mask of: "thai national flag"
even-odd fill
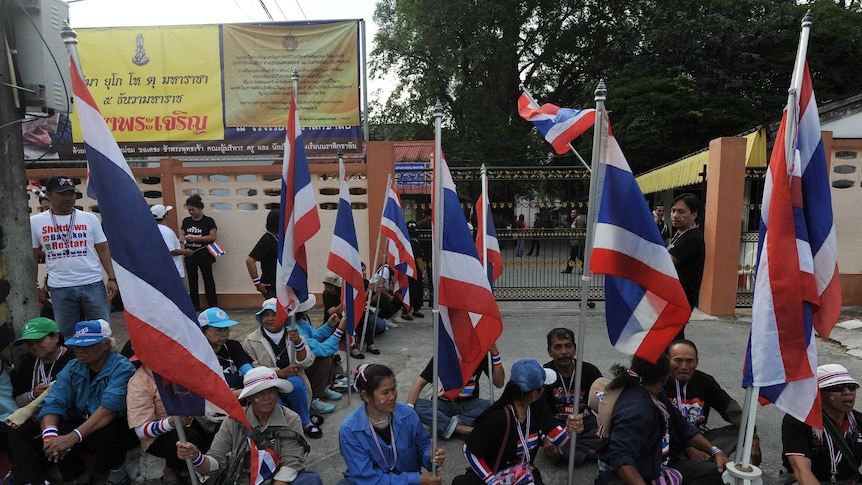
[[[305,244],[320,230],[320,221],[306,157],[296,100],[296,93],[292,94],[290,104],[283,161],[278,246],[278,261],[276,273],[276,292],[279,303],[277,311],[281,320],[285,318],[287,309],[294,301],[302,302],[308,299],[308,269]]]
[[[743,386],[759,386],[761,396],[792,416],[822,430],[821,407],[816,377],[817,359],[814,330],[824,337],[828,336],[836,322],[840,310],[841,294],[838,281],[837,248],[826,159],[820,129],[819,116],[807,64],[803,74],[801,91],[790,100],[781,122],[769,164],[763,198],[756,278],[754,289],[752,326],[744,369]],[[796,139],[786,139],[794,124],[799,128]],[[792,144],[793,160],[786,160],[787,144]]]
[[[114,269],[123,297],[126,324],[137,357],[154,372],[205,399],[213,405],[229,413],[232,418],[248,425],[245,415],[236,398],[224,381],[221,365],[198,325],[194,309],[169,253],[152,249],[164,247],[164,242],[133,175],[73,61],[71,68],[72,85],[90,171],[89,184],[96,190],[104,229],[108,239]],[[185,411],[197,407],[200,399],[191,399],[189,408],[168,410],[171,414],[180,415],[198,414]]]
[[[417,272],[409,235],[401,207],[400,198],[393,182],[388,189],[381,225],[381,233],[390,241],[387,245],[387,265],[395,271],[394,278],[397,291],[402,294],[402,301],[408,310],[410,305],[409,294],[409,284],[408,277],[415,278]]]
[[[344,316],[347,320],[346,327],[348,335],[353,335],[356,327],[361,322],[366,302],[366,294],[363,276],[361,270],[361,261],[350,199],[349,189],[345,172],[343,161],[339,160],[340,176],[340,196],[327,268],[343,279],[342,292],[342,300],[344,304]]]
[[[216,258],[217,258],[227,253],[227,251],[220,246],[217,242],[213,242],[207,246],[207,250]]]
[[[438,367],[440,383],[444,390],[460,390],[485,358],[491,346],[502,332],[502,318],[481,264],[448,167],[443,159],[443,214],[443,228],[433,227],[435,231],[442,229],[443,248],[440,261],[433,261],[439,271],[439,304],[440,326],[438,348],[439,362]]]
[[[492,287],[494,283],[499,277],[503,273],[504,267],[493,219],[490,209],[490,203],[484,200],[484,196],[480,195],[476,205],[477,225],[479,229],[476,233],[476,248],[481,263],[484,263],[485,257],[483,253],[483,246],[486,248],[488,261],[488,277]],[[485,228],[484,232],[481,228]]]
[[[280,460],[277,454],[271,448],[259,449],[258,448],[251,436],[247,436],[251,453],[251,470],[250,483],[253,485],[259,485],[264,481],[275,473],[280,465]]]
[[[537,129],[552,146],[558,155],[568,153],[571,141],[593,126],[595,122],[595,109],[578,110],[569,108],[561,108],[551,104],[546,104],[539,106],[534,102],[526,94],[522,94],[518,101],[519,114],[522,118],[533,123]]]
[[[674,265],[666,248],[642,193],[621,150],[608,126],[606,158],[601,169],[606,170],[590,265],[591,272],[605,274],[606,316],[610,341],[618,350],[655,362],[690,318],[691,311]]]

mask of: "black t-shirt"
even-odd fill
[[[493,467],[502,446],[503,449],[500,468],[496,471],[521,462],[523,454],[518,453],[519,435],[515,427],[517,420],[513,417],[511,412],[507,415],[504,408],[496,408],[488,411],[476,421],[474,429],[467,438],[465,444],[467,451],[483,459],[489,467]],[[554,419],[544,402],[540,400],[533,403],[530,407],[530,429],[524,434],[530,445],[530,463],[534,461],[542,437],[548,435],[556,426]],[[503,442],[508,423],[508,438]],[[523,432],[525,423],[519,424]]]
[[[210,234],[213,229],[217,229],[216,223],[211,217],[203,216],[200,220],[196,221],[189,217],[184,218],[181,225],[181,229],[185,235],[205,236]],[[205,248],[209,243],[186,241],[185,248],[193,250],[195,254],[187,257],[196,260],[213,262],[215,260],[214,256]]]
[[[75,358],[74,350],[66,347],[62,355],[52,364],[43,364],[41,367],[37,366],[37,358],[28,352],[24,354],[12,373],[11,377],[13,388],[13,397],[29,392],[37,385],[41,383],[41,374],[44,372],[49,381],[54,381],[57,375],[66,365],[70,361]]]
[[[333,294],[327,291],[323,291],[322,296],[324,312],[323,313],[323,322],[326,323],[330,315],[326,313],[329,308],[333,308],[339,306],[341,303],[341,293],[339,288],[339,292]],[[366,281],[366,290],[367,288],[367,279]]]
[[[668,241],[671,237],[671,233],[669,225],[663,220],[657,223],[657,227],[660,233],[663,240]]]
[[[691,308],[695,308],[698,303],[703,274],[705,259],[705,244],[703,234],[697,226],[675,236],[669,241],[668,250],[671,255],[677,259],[676,267],[680,282],[685,292]]]
[[[831,469],[831,458],[825,432],[818,438],[811,427],[789,415],[785,415],[782,425],[783,460],[786,470],[791,470],[786,454],[793,454],[803,455],[811,460],[811,471],[820,482],[828,481],[832,478]],[[862,459],[862,434],[858,425],[862,422],[862,413],[854,410],[851,415],[857,426],[849,425],[851,420],[849,415],[845,420],[848,426],[845,430],[839,428],[839,432],[843,432],[845,440],[858,460]],[[842,457],[837,466],[837,473],[835,477],[838,480],[849,480],[855,478],[857,471],[851,467],[848,461]],[[836,454],[839,450],[837,444],[833,447]],[[829,419],[824,415],[823,419]]]
[[[551,385],[545,386],[545,390],[543,396],[550,408],[557,414],[575,414],[574,407],[574,403],[571,395],[574,384],[574,372],[569,376],[561,376],[553,360],[543,365],[546,368],[551,369],[557,372],[557,380]],[[577,413],[581,413],[585,416],[589,416],[592,413],[587,405],[589,389],[593,382],[597,379],[603,376],[596,366],[587,362],[583,362],[582,367],[582,372],[581,387],[579,395],[579,408]],[[566,396],[568,390],[569,397]]]
[[[488,363],[486,357],[471,376],[454,401],[461,401],[478,398],[480,394],[479,382],[483,373],[488,375]],[[425,380],[430,383],[434,381],[432,371],[433,359],[431,359],[426,366],[420,375]],[[440,395],[441,400],[448,401],[450,400]]]
[[[687,383],[679,382],[679,392],[677,388],[677,381],[672,376],[665,385],[665,390],[672,404],[677,407],[682,415],[688,422],[701,429],[707,426],[708,417],[711,409],[716,409],[723,417],[728,406],[733,400],[721,387],[712,376],[697,370],[692,376]]]
[[[253,365],[253,360],[245,351],[238,340],[228,339],[224,345],[216,353],[217,356],[229,385],[233,389],[242,388],[242,378],[239,369],[246,364]]]
[[[260,262],[260,266],[261,270],[260,277],[261,282],[268,285],[274,285],[275,281],[278,256],[278,246],[277,237],[267,232],[258,241],[248,256],[255,260]]]

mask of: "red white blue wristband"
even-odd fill
[[[77,429],[73,429],[73,433],[77,436],[77,440],[79,444],[80,443],[83,441],[83,437],[80,431],[76,428]]]
[[[334,336],[338,339],[339,339],[343,336],[344,332],[339,328],[336,328],[333,333]]]
[[[202,465],[205,459],[205,455],[203,455],[199,450],[197,456],[192,462],[193,467],[197,468],[198,467]]]
[[[58,429],[56,426],[46,426],[41,433],[43,441],[46,440],[56,438],[59,436]]]
[[[296,352],[300,352],[304,350],[305,348],[305,344],[304,340],[301,340],[299,344],[294,344],[294,348]]]
[[[261,284],[261,280],[260,277],[255,277],[257,278],[252,278],[252,282],[254,286]]]
[[[491,358],[493,367],[494,366],[502,366],[502,360],[501,356],[498,352],[497,354],[492,354]]]

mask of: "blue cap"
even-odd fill
[[[227,313],[223,310],[217,307],[210,307],[198,316],[198,321],[201,327],[210,326],[218,328],[227,328],[238,324],[239,322],[230,319]]]
[[[112,333],[109,323],[102,319],[77,322],[73,336],[65,341],[65,345],[70,346],[90,346],[111,337]]]
[[[521,391],[527,392],[539,389],[544,385],[549,385],[556,381],[556,374],[553,370],[543,368],[539,362],[533,359],[524,359],[514,363],[511,369],[511,381],[515,382]]]
[[[277,302],[277,298],[271,298],[264,301],[261,308],[255,315],[257,322],[261,325],[263,325],[262,315],[265,311],[269,310],[277,314],[277,308],[276,306]]]

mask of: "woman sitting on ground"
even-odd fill
[[[421,473],[421,467],[432,470],[431,439],[413,409],[403,403],[399,403],[394,375],[390,368],[378,364],[360,366],[354,380],[354,388],[365,403],[352,412],[343,422],[339,434],[339,448],[348,467],[339,485],[368,485],[385,483],[398,484],[441,484],[440,476],[431,472]],[[433,463],[439,470],[445,459],[445,451],[439,447],[433,454]]]
[[[13,392],[17,404],[21,407],[25,406],[40,396],[56,378],[57,374],[71,361],[75,358],[74,353],[62,344],[62,338],[57,323],[48,318],[40,317],[29,320],[23,327],[21,336],[15,341],[14,345],[27,344],[28,353],[24,354],[16,366],[12,376]]]
[[[337,353],[340,342],[345,330],[346,322],[342,320],[338,314],[332,314],[325,324],[316,328],[311,324],[307,314],[315,305],[317,300],[313,294],[309,294],[307,300],[296,307],[295,322],[297,329],[315,357],[313,364],[306,369],[306,374],[311,385],[312,397],[311,411],[321,413],[328,413],[333,411],[336,406],[321,401],[324,399],[332,401],[340,400],[342,395],[328,387],[333,383],[334,357]]]
[[[558,378],[553,370],[543,368],[538,361],[530,359],[514,362],[511,371],[511,378],[499,399],[476,419],[473,430],[464,444],[464,454],[470,468],[466,474],[455,478],[452,485],[461,485],[493,483],[525,483],[544,484],[540,472],[533,465],[539,446],[546,436],[555,446],[562,447],[569,441],[569,433],[583,432],[583,417],[579,414],[569,415],[566,421],[566,429],[556,425],[555,419],[549,408],[540,398],[546,385],[552,384]]]
[[[245,407],[245,414],[252,428],[250,441],[249,432],[244,424],[232,419],[224,421],[218,431],[208,452],[204,455],[193,443],[177,442],[177,459],[182,460],[191,459],[196,473],[207,476],[216,476],[230,468],[231,460],[242,459],[249,450],[249,442],[254,442],[261,454],[272,452],[279,460],[278,467],[265,476],[259,475],[260,480],[272,479],[275,485],[322,485],[322,481],[317,472],[304,468],[309,447],[302,435],[300,420],[295,412],[278,404],[278,393],[291,393],[293,386],[289,381],[279,378],[272,369],[265,367],[256,367],[245,374],[244,387],[238,398],[247,400],[251,404]],[[248,483],[250,476],[238,478],[236,483]],[[253,474],[257,464],[252,460]],[[262,466],[258,472],[263,473],[266,469]]]

